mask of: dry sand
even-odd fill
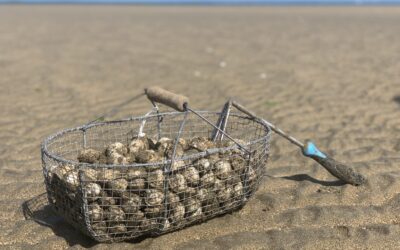
[[[262,7],[245,8],[231,7],[147,7],[123,6],[0,6],[0,248],[18,248],[51,249],[92,247],[96,248],[209,249],[219,248],[254,249],[274,248],[283,249],[391,249],[400,248],[400,137],[400,8],[396,7]],[[228,97],[235,97],[254,111],[300,138],[313,138],[320,147],[342,161],[349,163],[368,177],[369,183],[363,187],[344,186],[311,160],[303,158],[296,148],[277,136],[273,138],[271,159],[267,166],[267,173],[259,190],[242,210],[174,233],[134,242],[109,245],[97,244],[61,221],[51,217],[52,229],[24,219],[21,205],[44,192],[39,146],[43,138],[61,129],[82,124],[123,100],[138,93],[144,87],[155,83],[191,97],[191,104],[198,109],[218,110]],[[144,99],[123,110],[117,117],[142,114],[151,106]]]

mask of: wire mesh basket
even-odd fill
[[[101,122],[62,131],[46,139],[42,145],[42,155],[43,169],[49,202],[53,207],[65,220],[84,233],[99,242],[113,242],[131,239],[146,235],[157,235],[176,230],[235,210],[243,206],[256,190],[262,177],[269,154],[269,144],[271,133],[269,127],[258,121],[239,114],[231,114],[224,130],[228,136],[215,141],[215,128],[190,112],[176,112],[158,113],[116,121]],[[218,124],[221,113],[204,111],[198,113],[210,123]],[[82,151],[94,159],[82,162]],[[137,151],[138,142],[143,143],[144,151]],[[113,158],[112,154],[118,150],[121,157]],[[99,156],[97,152],[106,152]],[[229,138],[234,138],[235,143]]]

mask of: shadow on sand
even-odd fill
[[[398,96],[394,96],[392,100],[398,104],[400,105],[400,95],[396,95]]]
[[[58,215],[54,212],[49,203],[47,197],[47,193],[42,194],[38,195],[29,200],[24,202],[22,205],[23,214],[27,220],[33,220],[38,223],[44,226],[50,227],[56,235],[64,238],[70,246],[79,245],[86,248],[92,247],[98,243],[83,234],[68,224]]]
[[[324,186],[342,186],[346,184],[345,182],[341,180],[331,181],[322,181],[314,178],[306,174],[296,174],[298,175],[286,176],[282,177],[282,178],[290,180],[299,181],[297,182],[303,181],[307,181],[311,182]]]
[[[46,226],[52,229],[55,235],[59,236],[65,239],[70,247],[77,245],[85,248],[89,248],[101,243],[95,241],[70,225],[60,216],[56,214],[49,203],[47,197],[47,193],[43,193],[25,201],[22,205],[22,209],[24,216],[26,220],[32,220],[36,222],[41,225]],[[131,240],[126,240],[123,242],[135,244],[142,242],[144,239],[154,238],[157,236],[149,235],[145,235]]]

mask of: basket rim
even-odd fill
[[[52,153],[47,147],[48,143],[68,133],[78,131],[84,131],[90,128],[94,127],[107,125],[116,123],[120,123],[151,118],[159,116],[178,115],[182,115],[185,113],[176,111],[172,112],[165,112],[157,114],[138,116],[134,116],[122,119],[116,120],[98,122],[91,124],[61,130],[47,137],[42,141],[41,146],[42,162],[44,154],[49,158],[64,164],[70,164],[76,166],[102,168],[128,168],[135,167],[158,166],[172,163],[172,159],[151,163],[136,163],[123,165],[117,164],[95,164],[85,163],[73,160],[69,160]],[[245,146],[251,145],[270,138],[272,131],[270,127],[259,119],[254,119],[240,113],[233,112],[229,115],[244,119],[252,120],[263,127],[266,134],[245,144]],[[232,146],[208,149],[206,151],[180,157],[174,159],[174,162],[191,159],[199,158],[207,155],[230,150],[238,148],[237,144]],[[204,114],[212,114],[219,115],[222,113],[218,111],[195,111]]]

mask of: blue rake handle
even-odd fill
[[[289,135],[277,127],[273,124],[263,119],[259,118],[252,112],[248,110],[244,107],[232,100],[232,105],[238,109],[252,118],[260,121],[272,129],[272,130],[300,148],[301,148],[303,155],[312,159],[319,163],[323,167],[330,173],[334,176],[346,183],[357,186],[366,183],[366,178],[357,172],[352,168],[346,165],[335,160],[319,150],[312,141],[306,141],[304,144],[295,138]]]

